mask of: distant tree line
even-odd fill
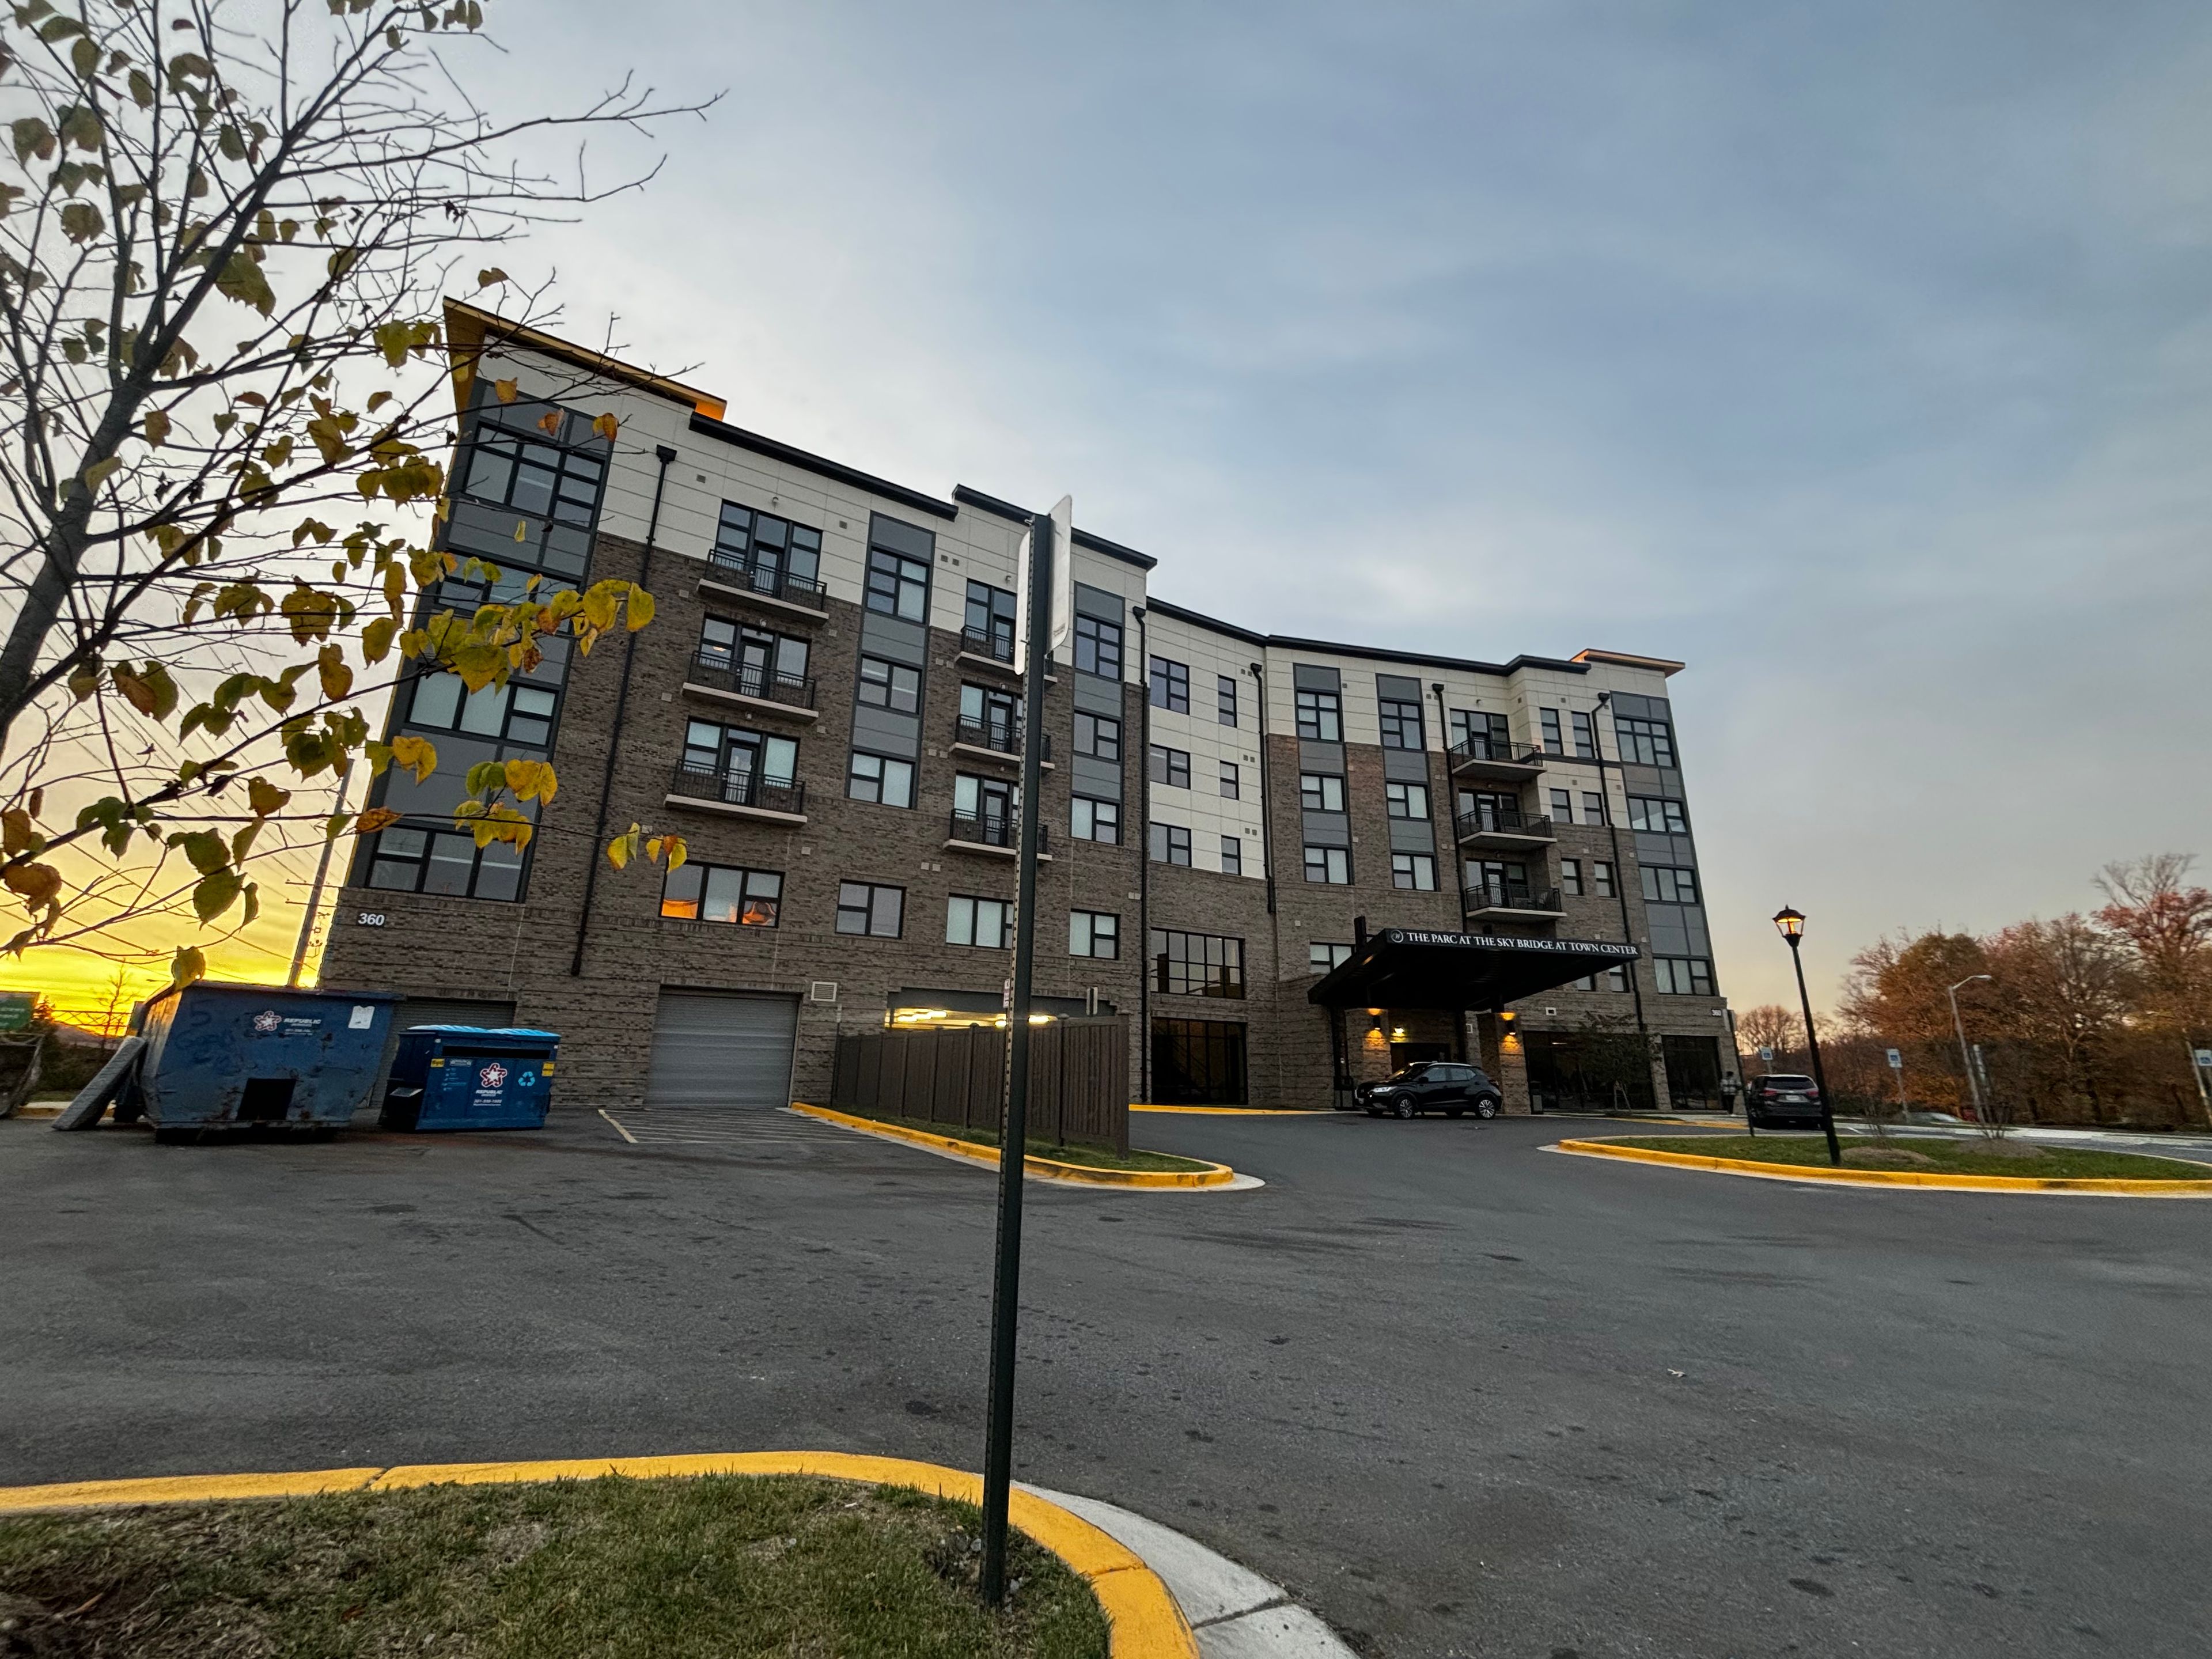
[[[2107,865],[2094,884],[2107,902],[2092,912],[2018,922],[1984,936],[1936,931],[1885,938],[1857,953],[1835,1016],[1819,1022],[1823,1062],[1838,1106],[1848,1109],[1896,1109],[1899,1085],[1884,1050],[1901,1052],[1904,1091],[1914,1107],[1967,1114],[1973,1100],[1948,993],[1954,985],[1967,1045],[1979,1048],[1993,1109],[2008,1121],[2178,1127],[2212,1126],[2191,1063],[2192,1051],[2212,1045],[2212,891],[2189,880],[2193,857],[2166,853]],[[1769,1004],[1741,1013],[1737,1031],[1752,1072],[1760,1047],[1775,1050],[1765,1070],[1808,1070],[1802,1020],[1796,1011]]]

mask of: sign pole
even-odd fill
[[[1030,1020],[1036,934],[1044,688],[1051,643],[1055,524],[1052,516],[1038,514],[1032,520],[1030,541],[1017,908],[1013,969],[1008,1010],[1008,1087],[1000,1145],[1000,1193],[994,1286],[988,1422],[984,1473],[981,1594],[986,1605],[999,1606],[1004,1596],[1011,1477],[1024,1173],[1031,1026]]]

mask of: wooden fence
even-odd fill
[[[1007,1033],[991,1026],[908,1031],[889,1030],[842,1034],[836,1041],[831,1103],[838,1109],[872,1117],[999,1132],[1004,1117]],[[1079,1143],[1128,1152],[1128,1030],[1125,1018],[1110,1016],[1062,1018],[1031,1030],[1028,1139],[1051,1144]]]

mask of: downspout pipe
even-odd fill
[[[628,632],[610,732],[594,830],[588,849],[584,890],[577,921],[569,974],[574,978],[582,975],[585,948],[607,827],[610,805],[623,726],[634,668],[637,634]],[[648,586],[668,469],[679,453],[674,447],[661,444],[655,450],[659,470],[636,583],[641,588]]]
[[[1150,691],[1147,610],[1140,605],[1131,611],[1139,628],[1139,654],[1144,696],[1139,719],[1140,737],[1136,756],[1139,811],[1138,829],[1143,837],[1139,844],[1139,1098],[1146,1103],[1152,1100],[1152,1045],[1150,1027],[1149,1006],[1153,965],[1151,952],[1149,923]],[[1124,753],[1122,763],[1126,780],[1133,757]]]
[[[1591,723],[1594,754],[1599,768],[1601,787],[1604,793],[1605,812],[1613,855],[1614,881],[1625,943],[1638,944],[1632,928],[1631,915],[1626,888],[1626,872],[1621,858],[1619,829],[1609,791],[1604,788],[1607,762],[1602,752],[1602,721],[1597,715],[1608,713],[1612,692],[1599,692]],[[1633,960],[1624,965],[1632,994],[1638,1033],[1648,1042],[1649,1034],[1639,982]]]

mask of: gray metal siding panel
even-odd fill
[[[1077,711],[1109,715],[1120,720],[1124,715],[1120,681],[1079,672],[1073,676],[1073,703]],[[1124,732],[1125,742],[1131,734]]]
[[[1351,845],[1347,815],[1340,813],[1305,811],[1302,813],[1304,841],[1308,845],[1347,848]]]
[[[1116,763],[1086,756],[1073,756],[1070,761],[1070,784],[1073,793],[1096,799],[1119,801],[1122,797],[1122,769]]]
[[[878,546],[927,562],[934,562],[934,535],[929,530],[878,514],[871,514],[870,542],[872,546]]]
[[[1124,605],[1122,599],[1115,593],[1094,588],[1080,583],[1073,583],[1073,609],[1076,613],[1119,623],[1123,620]]]
[[[1299,765],[1302,772],[1310,772],[1343,775],[1346,768],[1344,746],[1340,744],[1323,743],[1301,739],[1299,743]]]
[[[1405,677],[1378,673],[1376,678],[1378,698],[1420,703],[1423,697],[1419,680]]]
[[[862,615],[861,648],[866,653],[917,668],[927,668],[927,629],[921,623],[869,611]]]
[[[656,1013],[645,1104],[650,1109],[697,1107],[764,1109],[787,1105],[798,1006],[794,996],[663,991]]]
[[[1331,692],[1340,691],[1340,674],[1333,667],[1302,665],[1293,665],[1293,690],[1310,690]]]
[[[921,752],[921,721],[919,717],[863,706],[854,709],[853,726],[853,744],[855,748],[896,756],[916,757]]]
[[[1426,756],[1421,751],[1386,749],[1382,751],[1384,777],[1389,781],[1426,783],[1429,776]]]
[[[1389,823],[1389,841],[1391,850],[1397,852],[1434,853],[1435,839],[1431,825],[1428,821],[1391,819]]]
[[[1673,956],[1691,955],[1688,930],[1685,925],[1683,907],[1653,903],[1646,906],[1646,918],[1651,949],[1655,954]]]

